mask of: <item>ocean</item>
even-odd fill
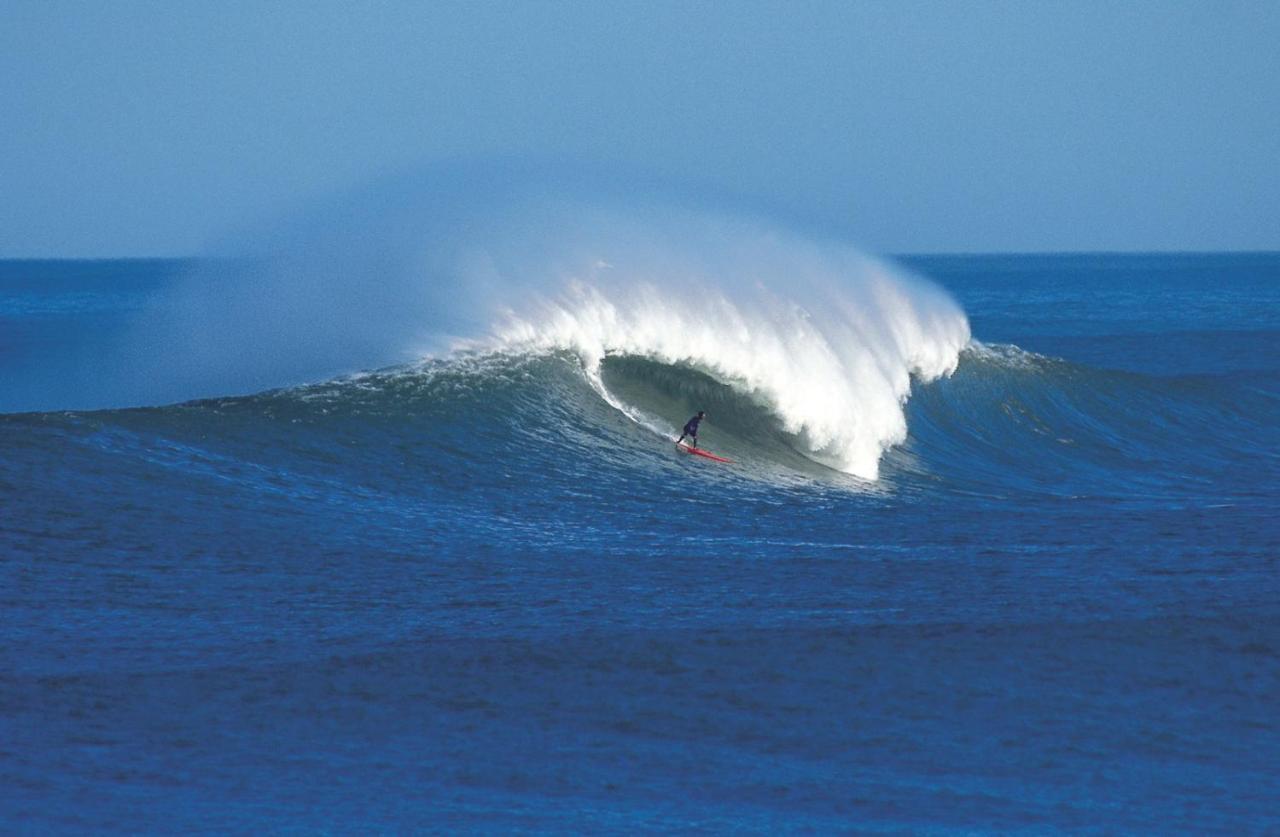
[[[472,279],[418,296],[368,279],[403,270],[359,251],[264,266],[205,261],[0,261],[0,830],[11,833],[96,832],[732,831],[1265,833],[1280,828],[1280,254],[1117,254],[864,257],[839,247],[720,226],[672,251],[619,226],[617,247],[544,260],[536,295],[512,277],[526,240],[453,258]],[[678,454],[671,439],[697,409],[708,412],[698,440],[730,465]]]

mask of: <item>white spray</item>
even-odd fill
[[[815,458],[843,471],[873,480],[882,451],[906,438],[904,407],[914,375],[926,381],[952,372],[970,335],[966,316],[944,291],[841,244],[811,240],[753,221],[674,210],[627,216],[594,205],[549,211],[563,246],[560,259],[540,269],[553,271],[531,283],[512,274],[509,286],[525,290],[513,294],[493,335],[479,344],[517,351],[573,350],[579,354],[589,375],[597,381],[600,361],[610,354],[639,356],[694,368],[752,395],[777,415],[784,430],[797,436]],[[505,261],[491,252],[487,264],[496,271]]]

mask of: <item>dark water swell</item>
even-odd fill
[[[1168,377],[1096,368],[1021,351],[1015,347],[978,347],[967,352],[960,370],[951,378],[920,389],[908,408],[911,437],[903,451],[913,463],[907,467],[993,490],[1016,488],[1064,494],[1128,497],[1159,496],[1206,500],[1257,496],[1277,475],[1272,420],[1277,408],[1277,390],[1265,374]]]
[[[657,830],[946,830],[958,826],[995,830],[1187,830],[1232,831],[1275,822],[1269,804],[1276,736],[1271,697],[1279,687],[1275,620],[1163,618],[1120,622],[978,626],[959,624],[763,628],[712,626],[514,637],[439,636],[385,643],[375,651],[336,651],[290,662],[40,677],[2,676],[9,746],[23,755],[7,769],[13,792],[5,822],[76,831],[129,831],[146,822],[174,830],[225,831],[252,827],[342,830],[355,822],[368,829],[618,830],[637,825]]]

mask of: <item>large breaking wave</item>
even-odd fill
[[[626,184],[468,173],[385,188],[259,236],[179,283],[142,314],[131,334],[77,389],[79,406],[121,406],[254,392],[453,353],[575,353],[600,395],[632,417],[663,433],[669,426],[608,389],[600,365],[609,356],[637,357],[692,369],[738,391],[773,414],[796,447],[823,464],[866,478],[876,477],[881,453],[907,436],[904,406],[915,378],[925,382],[953,372],[970,335],[965,313],[942,289],[829,236],[813,235],[767,217]]]
[[[694,369],[749,395],[777,415],[783,429],[817,460],[846,472],[874,479],[882,452],[907,436],[903,405],[910,394],[913,376],[927,381],[952,372],[969,337],[967,318],[941,289],[843,245],[811,241],[755,223],[687,215],[658,224],[609,223],[606,235],[583,235],[591,244],[538,283],[539,293],[505,309],[494,333],[476,344],[517,351],[573,350],[595,380],[602,360],[610,355],[639,357]],[[630,406],[602,386],[602,393],[625,410]]]

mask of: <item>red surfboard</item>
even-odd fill
[[[733,461],[699,448],[681,444],[677,444],[677,449],[683,452],[700,456],[719,462],[726,463],[730,463]]]

